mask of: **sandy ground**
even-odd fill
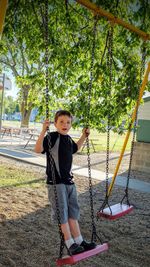
[[[59,253],[59,237],[57,225],[52,224],[50,220],[50,209],[47,197],[47,189],[43,178],[45,170],[42,168],[36,168],[27,164],[23,164],[6,158],[0,157],[0,164],[5,163],[27,168],[37,173],[37,179],[42,178],[43,182],[40,187],[34,188],[28,188],[24,186],[20,188],[15,187],[0,188],[0,267],[52,267],[56,266],[55,261]],[[79,263],[76,266],[84,267],[150,267],[150,195],[139,191],[129,190],[130,201],[135,207],[131,213],[119,219],[112,221],[103,219],[95,220],[97,233],[103,242],[108,242],[110,249],[106,252]],[[88,179],[84,177],[77,177],[76,175],[75,180],[77,187],[81,212],[80,225],[83,237],[89,241],[91,237],[91,222],[89,198],[88,185]],[[94,207],[95,215],[102,203],[105,192],[105,182],[93,181],[93,191]],[[96,153],[92,155],[92,164],[102,161],[99,165],[96,164],[91,167],[105,171],[104,153],[102,156]],[[110,204],[119,202],[124,193],[123,188],[115,186],[110,202]],[[82,165],[86,164],[86,156],[77,155],[74,159],[74,164]],[[138,173],[134,173],[137,179],[150,182],[150,174]],[[126,174],[128,162],[128,155],[124,159],[120,173]],[[116,159],[110,161],[110,172],[113,171]],[[118,155],[112,155],[113,158]]]

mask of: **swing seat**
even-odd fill
[[[97,245],[96,248],[92,249],[93,250],[85,251],[85,252],[70,256],[67,256],[57,260],[56,263],[57,266],[70,265],[72,265],[82,260],[84,260],[88,258],[96,255],[108,250],[108,245],[109,244],[105,243],[101,245]]]
[[[123,204],[120,203],[116,204],[112,206],[111,205],[109,210],[109,207],[105,208],[103,211],[99,211],[97,214],[98,217],[103,217],[107,219],[112,220],[119,218],[127,214],[133,210],[133,206],[131,204],[130,206],[126,204]],[[112,214],[111,212],[112,210]]]

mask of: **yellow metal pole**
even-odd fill
[[[8,3],[8,0],[0,0],[0,40],[2,35],[4,22],[5,19],[6,11]]]
[[[112,14],[99,7],[93,3],[92,3],[88,0],[77,0],[75,1],[84,6],[96,14],[100,15],[101,16],[105,17],[109,20],[124,27],[125,28],[129,29],[131,31],[136,33],[145,40],[150,40],[150,34],[146,33],[145,32],[130,24],[116,17]]]
[[[137,111],[138,108],[144,92],[145,87],[148,81],[148,76],[150,72],[150,63],[149,61],[147,69],[145,73],[144,77],[140,90],[139,94],[139,98],[137,102],[136,103],[135,108],[132,114],[131,123],[130,129],[128,131],[126,135],[125,139],[120,155],[113,177],[108,189],[108,196],[110,195],[116,178],[118,172],[123,156],[124,152],[126,148],[127,143],[131,132],[131,128],[136,117]]]

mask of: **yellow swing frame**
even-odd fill
[[[0,0],[0,38],[1,40],[3,29],[3,27],[5,19],[6,12],[8,4],[8,0]]]

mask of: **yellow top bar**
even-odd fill
[[[8,0],[0,0],[0,40],[2,35],[4,22],[5,19],[6,11],[8,3]]]
[[[150,40],[150,34],[146,33],[145,32],[130,24],[116,17],[112,14],[108,12],[87,0],[77,0],[75,1],[82,5],[94,12],[94,14],[97,14],[101,16],[105,17],[109,20],[124,27],[125,28],[129,29],[131,31],[136,33],[145,40]]]

